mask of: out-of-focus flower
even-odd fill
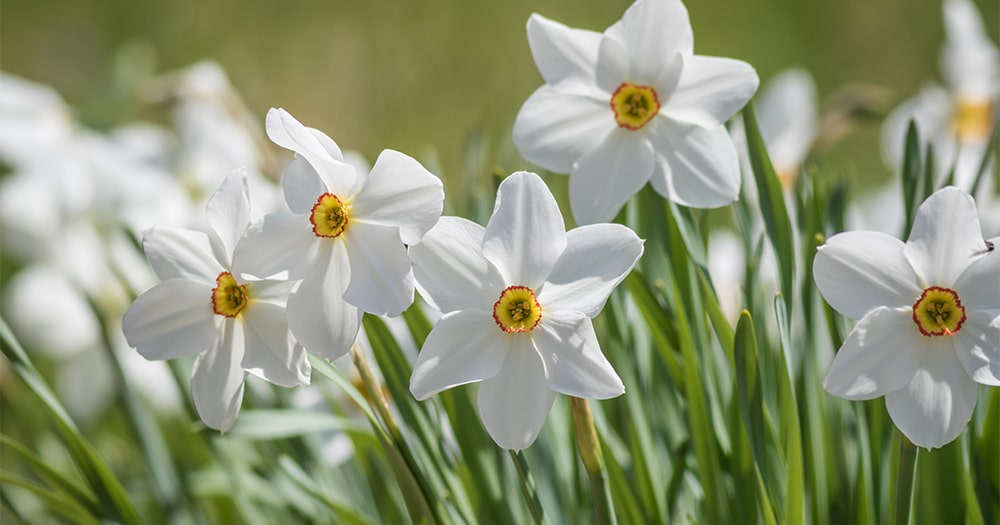
[[[886,118],[882,133],[882,151],[886,162],[897,171],[902,167],[906,129],[910,120],[915,119],[923,141],[929,141],[934,149],[938,178],[942,177],[955,167],[955,184],[968,191],[976,175],[997,117],[997,96],[1000,91],[1000,52],[984,30],[982,20],[970,0],[946,0],[943,6],[946,40],[940,56],[940,65],[946,88],[931,84],[926,86],[915,96],[905,101]]]
[[[983,238],[973,197],[955,187],[947,187],[932,194],[920,207],[907,243],[878,232],[848,232],[832,236],[818,251],[813,266],[815,281],[827,302],[843,315],[859,321],[835,357],[823,384],[829,393],[849,399],[871,399],[885,395],[887,409],[895,425],[915,444],[929,448],[940,447],[956,438],[969,422],[977,397],[977,383],[1000,387],[1000,256],[990,252]]]
[[[320,131],[305,127],[283,109],[271,109],[266,118],[267,134],[275,143],[297,153],[283,175],[283,188],[290,211],[271,214],[250,230],[240,252],[249,263],[245,271],[258,276],[271,276],[285,271],[290,279],[303,279],[288,301],[289,325],[294,335],[310,352],[333,360],[346,353],[357,336],[362,312],[396,316],[413,303],[414,287],[412,266],[404,245],[415,245],[439,218],[443,207],[443,184],[413,158],[392,150],[382,151],[369,175],[359,174],[347,162],[336,143]]]
[[[192,376],[191,391],[199,416],[210,427],[225,431],[234,423],[241,404],[246,370],[276,384],[287,387],[309,383],[310,367],[303,350],[288,333],[285,304],[294,282],[244,279],[242,261],[235,253],[251,219],[245,176],[238,172],[228,176],[207,205],[208,232],[157,227],[144,235],[143,246],[151,265],[163,281],[139,296],[125,314],[122,327],[129,343],[148,359],[159,360],[198,354]]]
[[[570,175],[569,188],[572,213],[580,224],[610,221],[632,195],[649,181],[659,194],[681,204],[702,208],[719,207],[735,200],[739,191],[739,165],[734,145],[723,124],[750,99],[758,85],[755,69],[740,60],[693,55],[693,37],[686,7],[678,0],[638,0],[604,33],[573,29],[535,14],[528,20],[527,31],[534,60],[546,84],[534,92],[521,108],[514,125],[513,139],[524,158],[549,170]]]
[[[414,366],[410,390],[420,401],[453,386],[482,380],[477,403],[486,428],[499,446],[520,451],[536,440],[557,392],[578,397],[604,399],[624,393],[623,383],[601,351],[590,320],[600,312],[612,290],[627,275],[643,252],[643,243],[629,228],[615,224],[586,225],[566,232],[558,206],[542,180],[534,173],[518,172],[501,182],[494,211],[486,227],[455,217],[443,217],[418,246],[409,247],[422,297],[444,314],[428,336]]]

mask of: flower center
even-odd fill
[[[627,82],[621,84],[613,94],[610,103],[614,113],[618,126],[624,128],[635,131],[647,124],[658,112],[661,106],[656,92],[652,87],[632,84]]]
[[[493,317],[500,329],[507,333],[529,332],[535,328],[541,319],[542,314],[541,307],[534,293],[530,288],[523,286],[511,286],[503,290],[493,308]]]
[[[337,196],[330,193],[324,193],[318,199],[311,212],[310,221],[313,225],[313,232],[317,237],[335,238],[343,234],[349,222],[348,209],[344,204]]]
[[[978,140],[987,140],[992,130],[994,107],[990,100],[977,100],[959,99],[956,103],[952,117],[951,124],[953,132],[963,141]]]
[[[231,318],[236,317],[247,307],[249,300],[247,285],[239,285],[230,272],[221,272],[217,278],[217,285],[212,291],[212,303],[215,314]]]
[[[924,290],[920,297],[913,306],[913,319],[921,333],[925,336],[953,335],[959,331],[966,318],[965,308],[954,290],[933,286]]]

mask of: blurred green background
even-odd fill
[[[92,127],[105,127],[133,120],[160,118],[136,99],[134,87],[146,76],[183,67],[204,57],[219,60],[260,121],[270,106],[283,106],[307,124],[323,130],[345,147],[356,149],[373,159],[382,148],[395,148],[425,159],[434,150],[448,179],[467,169],[471,141],[487,146],[480,165],[511,171],[528,167],[515,152],[508,134],[519,106],[542,82],[532,61],[523,26],[533,11],[572,26],[602,31],[619,17],[631,2],[562,0],[483,2],[448,0],[291,1],[4,0],[0,20],[0,66],[3,70],[54,86]],[[743,0],[687,2],[694,28],[696,53],[740,58],[754,65],[764,81],[783,68],[802,64],[816,77],[822,104],[846,86],[860,83],[885,89],[877,91],[886,111],[929,81],[939,81],[937,60],[943,37],[940,0]],[[867,182],[889,176],[879,156],[878,120],[871,120],[832,149],[824,159],[824,166]],[[1000,2],[979,0],[977,5],[993,38],[997,39]]]

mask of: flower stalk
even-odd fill
[[[536,525],[542,525],[546,523],[541,503],[537,493],[534,481],[531,475],[526,462],[520,451],[509,450],[508,451],[514,464],[519,478],[523,496],[533,520]]]
[[[896,483],[894,521],[895,525],[908,525],[910,521],[911,500],[913,491],[917,454],[918,450],[915,444],[905,435],[901,435]]]
[[[594,508],[595,523],[602,524],[611,524],[615,523],[614,515],[611,509],[610,495],[607,489],[603,454],[591,411],[587,399],[571,397],[571,409],[578,450],[589,477]]]

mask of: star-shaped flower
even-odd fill
[[[421,295],[444,314],[429,334],[418,357],[411,380],[411,391],[420,401],[450,387],[482,380],[477,402],[487,430],[499,446],[520,451],[534,442],[554,401],[556,392],[578,397],[605,399],[624,393],[622,382],[601,351],[591,321],[600,311],[614,287],[627,275],[643,252],[643,243],[629,228],[615,224],[586,225],[566,232],[558,206],[542,180],[534,173],[518,172],[501,182],[494,210],[486,228],[459,217],[443,217],[419,244],[409,249]]]
[[[693,35],[685,6],[678,0],[638,0],[604,33],[573,29],[535,14],[528,20],[527,29],[533,58],[547,84],[535,91],[520,110],[514,126],[513,139],[524,158],[549,170],[570,175],[569,188],[573,215],[580,224],[610,221],[630,197],[649,181],[658,193],[678,203],[701,208],[719,207],[735,200],[739,192],[739,163],[734,145],[723,123],[747,103],[759,84],[754,68],[740,60],[693,55]]]
[[[977,399],[977,383],[1000,387],[1000,255],[991,252],[981,233],[974,200],[966,193],[952,186],[935,192],[919,208],[907,243],[878,232],[847,232],[832,236],[817,252],[813,268],[816,283],[828,304],[847,317],[860,320],[837,353],[823,384],[829,393],[849,399],[871,399],[885,395],[888,413],[898,428],[915,444],[929,448],[939,447],[957,438],[970,419]]]

